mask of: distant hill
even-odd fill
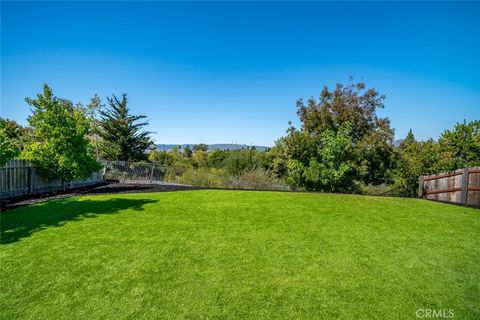
[[[263,146],[251,146],[244,144],[209,144],[208,146],[209,150],[219,149],[222,150],[234,150],[245,149],[249,147],[254,147],[259,151],[264,151],[269,147]],[[174,147],[179,146],[183,149],[187,146],[191,147],[192,149],[194,144],[180,144],[182,145],[174,144],[157,144],[157,149],[163,151],[169,151],[173,149]]]

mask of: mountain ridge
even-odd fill
[[[237,150],[244,149],[252,147],[256,147],[254,148],[259,151],[264,151],[270,147],[265,146],[253,145],[241,144],[225,143],[223,144],[219,143],[217,144],[207,144],[209,150],[219,149],[222,150]],[[181,149],[183,149],[187,146],[188,146],[192,149],[195,144],[157,144],[157,150],[164,151],[169,151],[173,149],[175,147],[181,147]]]

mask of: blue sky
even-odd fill
[[[103,98],[112,94],[128,93],[132,112],[147,115],[156,141],[160,143],[239,143],[269,145],[284,134],[290,120],[297,124],[295,101],[299,98],[317,97],[323,85],[333,86],[337,82],[347,82],[350,75],[386,95],[386,108],[379,113],[390,118],[398,138],[403,138],[411,127],[418,138],[438,137],[442,131],[464,120],[480,119],[480,40],[480,3],[345,2],[337,3],[315,2],[296,3],[274,2],[169,3],[157,2],[1,2],[1,115],[25,123],[30,109],[23,100],[40,92],[43,82],[51,85],[56,95],[85,103],[95,92]]]

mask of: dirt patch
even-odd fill
[[[114,182],[110,183],[105,183],[79,188],[72,189],[65,191],[41,193],[40,194],[30,195],[0,200],[0,211],[4,211],[32,204],[56,199],[69,197],[77,195],[102,194],[128,193],[151,192],[166,192],[203,189],[203,188],[190,186],[176,185],[142,184],[125,184]]]

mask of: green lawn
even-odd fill
[[[181,192],[75,197],[12,210],[1,214],[1,291],[0,310],[2,319],[148,319],[166,318],[285,319],[329,318],[358,319],[416,319],[417,309],[454,309],[454,319],[480,319],[480,210],[418,200],[341,195],[206,190]]]

